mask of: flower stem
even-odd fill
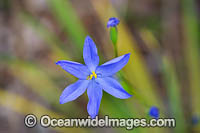
[[[118,57],[118,50],[117,45],[112,45],[114,46],[115,58]]]
[[[111,27],[110,30],[110,38],[112,42],[114,48],[115,56],[116,58],[118,55],[117,43],[118,37],[118,32],[117,27]]]

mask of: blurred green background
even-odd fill
[[[133,132],[142,133],[151,132],[155,133],[162,132],[166,133],[171,132],[183,133],[200,132],[200,124],[192,122],[194,118],[199,119],[200,115],[200,45],[200,20],[200,2],[196,0],[128,0],[18,0],[0,0],[0,132],[14,133],[37,132],[81,132],[102,132],[106,133],[115,132],[121,133],[126,132]],[[30,113],[35,114],[38,118],[45,114],[58,118],[87,118],[87,105],[88,99],[86,93],[74,101],[61,105],[59,103],[59,98],[62,91],[65,87],[77,80],[77,79],[64,71],[54,63],[59,60],[71,60],[83,63],[82,54],[82,49],[86,35],[90,35],[97,45],[101,64],[113,58],[115,53],[109,35],[109,31],[106,27],[106,23],[110,17],[117,17],[121,20],[118,26],[118,54],[122,55],[127,53],[131,53],[131,57],[128,64],[122,70],[126,80],[121,82],[125,89],[131,93],[134,97],[124,100],[117,99],[104,92],[99,113],[100,118],[106,115],[118,118],[149,118],[148,111],[151,106],[157,106],[160,111],[160,117],[165,118],[176,118],[176,128],[136,128],[129,131],[122,128],[43,128],[38,125],[32,129],[26,128],[23,122],[25,115]]]

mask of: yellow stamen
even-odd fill
[[[93,77],[93,75],[91,74],[89,79],[91,80]]]
[[[97,74],[93,71],[92,73],[95,78],[97,78]]]
[[[87,78],[87,80],[91,80],[93,77],[93,75],[96,79],[97,77],[97,75],[93,70],[92,74],[90,74]]]

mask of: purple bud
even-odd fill
[[[115,27],[119,24],[120,20],[118,18],[112,17],[111,17],[107,23],[107,28],[111,27]]]

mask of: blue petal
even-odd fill
[[[78,80],[78,81],[73,84],[72,84],[65,88],[60,97],[60,104],[66,103],[67,102],[72,101],[79,97],[79,96],[83,94],[88,86],[89,82],[89,80]]]
[[[87,66],[84,65],[76,62],[69,61],[63,60],[59,60],[61,61],[56,62],[56,65],[60,65],[63,69],[76,77],[80,79],[87,79],[87,77],[90,73],[87,67]]]
[[[107,24],[107,28],[111,27],[115,27],[119,24],[120,20],[118,18],[112,17],[108,20]]]
[[[83,57],[86,65],[87,65],[91,72],[94,71],[95,71],[95,70],[99,63],[99,58],[96,46],[92,39],[88,36],[87,36],[85,40],[83,51]]]
[[[97,78],[96,81],[102,86],[103,90],[112,95],[118,98],[122,99],[126,99],[132,96],[133,95],[128,94],[123,88],[118,81],[113,78],[109,77],[104,77],[106,78]]]
[[[159,118],[159,109],[157,107],[153,106],[152,106],[149,111],[149,115],[152,117],[153,117],[157,119]]]
[[[88,112],[91,117],[91,118],[95,118],[96,115],[98,115],[98,113],[101,101],[102,95],[102,90],[98,84],[97,84],[94,80],[90,82],[87,90],[87,93],[89,100],[87,107]]]
[[[128,54],[126,54],[122,56],[116,58],[103,64],[103,65],[97,67],[96,71],[97,75],[99,72],[101,75],[101,77],[111,76],[123,68],[127,63],[130,57],[130,53]]]

